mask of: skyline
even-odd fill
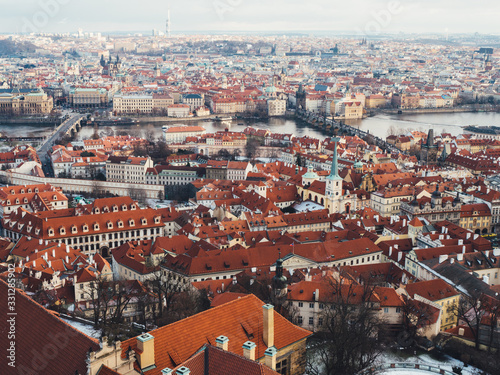
[[[494,25],[500,14],[500,6],[490,1],[485,2],[490,6],[478,7],[462,0],[454,2],[448,1],[431,2],[424,0],[409,4],[398,0],[362,0],[354,4],[316,0],[307,4],[296,0],[275,0],[271,4],[258,0],[251,2],[240,0],[217,0],[211,1],[191,0],[188,6],[156,0],[149,1],[147,7],[135,2],[126,7],[116,0],[110,0],[99,3],[93,0],[83,3],[67,0],[27,0],[24,7],[6,0],[0,0],[0,33],[40,32],[45,33],[73,33],[80,28],[87,32],[116,33],[146,33],[154,29],[164,32],[168,9],[170,8],[171,28],[172,34],[208,32],[217,33],[349,33],[369,35],[406,33],[459,34],[463,33],[500,34]]]

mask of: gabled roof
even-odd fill
[[[175,368],[192,356],[197,351],[206,344],[215,345],[215,339],[222,334],[229,339],[229,351],[239,355],[243,354],[242,344],[250,340],[256,344],[256,358],[262,358],[267,347],[263,340],[263,302],[252,294],[225,304],[149,332],[154,337],[155,357],[156,368],[144,372],[145,375],[160,375],[161,368]],[[311,335],[311,332],[294,325],[274,311],[274,346],[279,350],[304,339]],[[121,343],[122,352],[124,358],[129,347],[137,351],[137,338],[131,338]]]
[[[261,363],[243,357],[207,344],[192,357],[174,369],[173,373],[182,366],[187,367],[190,371],[190,375],[204,375],[208,374],[225,375],[243,374],[246,375],[277,375],[278,373],[270,368]]]
[[[7,359],[3,358],[0,362],[0,373],[5,374],[21,373],[54,374],[73,374],[78,373],[87,374],[87,354],[89,350],[95,351],[99,350],[99,342],[74,328],[34,301],[18,290],[16,290],[15,298],[16,346],[16,371],[9,367]],[[9,290],[7,283],[0,279],[0,301],[7,301]],[[1,334],[0,339],[0,347],[9,348],[8,334]],[[0,315],[7,317],[8,303],[1,303],[0,308]],[[7,328],[7,323],[3,321],[3,327]],[[48,359],[49,353],[52,358]]]

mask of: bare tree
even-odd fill
[[[188,281],[181,276],[178,276],[171,272],[162,270],[158,267],[149,279],[145,283],[148,290],[155,294],[159,300],[158,311],[158,318],[162,319],[166,313],[168,313],[172,307],[175,297],[181,293],[188,290],[190,285]]]
[[[414,345],[415,342],[420,332],[428,327],[432,323],[434,311],[430,305],[419,301],[414,300],[403,294],[403,304],[401,308],[403,327],[403,331],[399,334],[398,339],[399,344],[404,347]]]
[[[448,308],[448,311],[452,312],[457,318],[459,321],[463,321],[469,328],[474,335],[475,347],[477,349],[479,349],[479,327],[481,320],[482,313],[481,302],[481,296],[479,292],[473,294],[467,295],[463,294],[459,300],[458,304],[455,303]]]
[[[322,331],[317,334],[319,342],[314,351],[316,361],[308,363],[308,374],[356,374],[361,370],[373,364],[380,354],[382,349],[379,338],[383,324],[377,313],[379,302],[374,292],[374,287],[370,285],[360,285],[345,281],[345,277],[337,280],[333,279],[329,286],[329,291],[325,296],[321,297],[324,307],[322,315],[323,321]]]
[[[259,146],[259,142],[257,140],[253,139],[248,139],[245,147],[245,151],[247,158],[252,159],[256,157],[257,150]]]

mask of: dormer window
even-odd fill
[[[94,223],[93,227],[94,231],[99,231],[100,227],[99,229],[99,224],[98,223]]]
[[[129,226],[131,226],[131,227],[135,226],[135,221],[132,219],[130,219],[129,222]]]
[[[35,231],[35,235],[38,235],[40,232],[40,228],[36,228]]]
[[[132,204],[130,208],[131,210],[135,210],[136,209],[136,205],[134,204]]]
[[[10,192],[11,194],[15,194],[15,192],[12,188]]]
[[[142,225],[146,225],[147,223],[147,221],[144,217],[143,219],[142,217],[141,222]]]
[[[19,204],[19,200],[17,197],[15,203],[18,204]]]
[[[35,188],[35,192],[38,193],[39,191],[39,189],[37,188]]]
[[[127,211],[127,207],[124,203],[121,207],[122,211]]]
[[[24,194],[25,192],[24,188],[23,190],[22,188],[20,191],[21,194]]]
[[[82,228],[83,230],[83,232],[88,232],[89,230],[89,228],[87,224],[84,224]]]
[[[64,226],[63,228],[62,226],[59,230],[61,235],[65,235],[66,233]]]
[[[77,233],[77,227],[74,225],[72,225],[71,228],[71,233]]]
[[[28,190],[28,193],[32,193],[32,191],[30,187]]]
[[[50,236],[54,236],[54,232],[53,228],[49,228],[48,231],[48,235]]]
[[[9,200],[7,200],[7,205],[10,205],[11,203],[11,201]]]
[[[99,214],[100,212],[99,208],[97,207],[94,208],[94,213]]]
[[[24,203],[28,203],[28,199],[25,197],[23,201]]]
[[[118,228],[123,228],[124,225],[122,220],[120,220],[116,223],[118,224]]]
[[[113,229],[113,225],[112,222],[107,222],[107,229]]]
[[[160,222],[160,217],[158,216],[157,215],[154,219],[154,223],[157,224],[161,223]]]
[[[103,212],[109,212],[109,208],[106,206],[104,207],[103,208]]]
[[[53,200],[57,200],[57,196],[55,195],[53,195]]]
[[[114,212],[118,212],[118,206],[117,205],[113,205],[112,207],[112,211]]]

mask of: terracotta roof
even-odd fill
[[[206,345],[192,357],[175,368],[173,372],[175,374],[177,369],[184,366],[190,370],[190,375],[204,375],[208,374],[225,375],[241,374],[248,375],[274,375],[278,373],[265,365],[256,361],[250,360],[235,354],[210,345]]]
[[[45,374],[75,374],[76,370],[79,374],[87,374],[87,354],[90,349],[97,351],[100,347],[98,341],[85,335],[65,322],[18,290],[16,290],[15,299],[15,310],[16,314],[15,318],[16,366],[17,371],[13,371],[5,357],[0,362],[0,374],[11,374],[15,372]],[[0,300],[7,301],[9,285],[0,279]],[[8,335],[4,332],[0,337],[0,347],[9,349],[9,342]],[[7,317],[8,303],[1,303],[0,312],[2,316]],[[7,328],[5,321],[2,327]]]
[[[229,351],[239,355],[243,354],[242,344],[250,340],[256,344],[256,358],[262,358],[267,347],[263,340],[263,302],[252,294],[241,298],[149,332],[154,338],[156,368],[144,372],[145,375],[160,375],[161,368],[175,368],[192,356],[205,344],[215,345],[215,340],[218,336],[223,335],[229,338]],[[278,350],[311,336],[311,332],[296,326],[291,323],[275,311],[274,316],[274,345]],[[122,352],[124,358],[129,347],[137,351],[137,338],[132,338],[121,343]]]
[[[413,299],[416,294],[433,302],[452,297],[458,295],[458,292],[451,286],[442,279],[433,279],[435,280],[422,281],[406,285],[406,290]]]

